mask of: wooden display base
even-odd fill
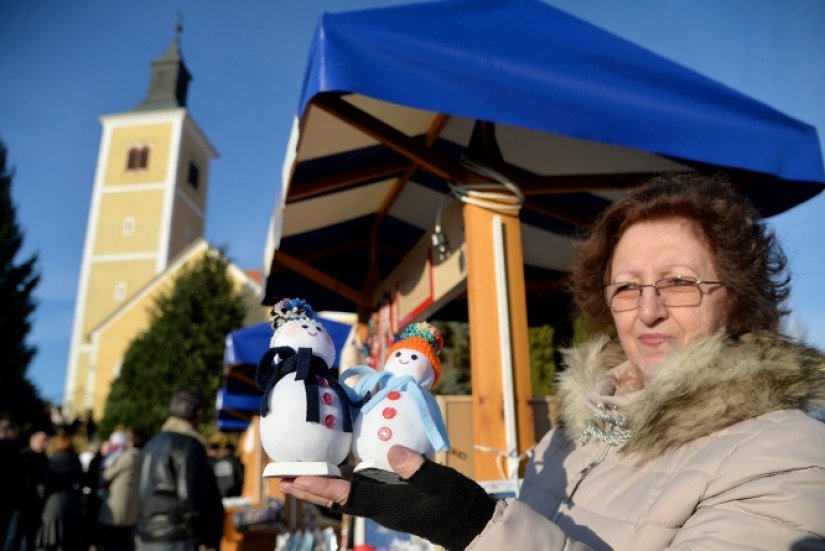
[[[341,471],[337,466],[324,462],[272,462],[267,465],[264,470],[262,476],[264,478],[292,478],[300,476],[318,476],[341,477]]]
[[[386,462],[382,462],[373,460],[366,460],[359,463],[353,470],[362,475],[383,483],[397,484],[406,483],[398,474],[391,470],[386,466]]]

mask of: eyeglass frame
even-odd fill
[[[616,313],[638,310],[644,288],[651,287],[655,290],[657,297],[661,299],[661,292],[659,288],[659,284],[665,281],[679,280],[684,282],[688,282],[700,292],[700,299],[698,304],[682,306],[699,306],[701,303],[701,296],[708,293],[700,286],[704,284],[719,285],[725,286],[723,282],[719,281],[696,279],[690,276],[671,276],[662,278],[651,284],[643,284],[631,282],[616,282],[605,285],[604,288],[605,298],[611,311]],[[618,293],[618,290],[611,296],[607,296],[610,288],[625,285],[635,286],[638,290],[638,294],[635,306],[631,308],[616,310],[612,305],[612,301]],[[677,285],[673,285],[670,287],[677,287]],[[665,306],[669,305],[663,302]]]

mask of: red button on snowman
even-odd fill
[[[290,477],[303,475],[340,476],[339,465],[345,461],[350,452],[352,439],[352,414],[347,395],[336,379],[327,373],[334,362],[336,353],[332,339],[309,305],[301,299],[283,299],[271,309],[271,324],[274,330],[269,349],[261,359],[256,374],[256,383],[264,393],[261,404],[260,437],[265,452],[273,461],[264,470],[263,477]]]
[[[442,346],[442,335],[436,327],[425,321],[407,327],[389,351],[382,370],[377,372],[366,366],[358,366],[341,373],[341,380],[345,382],[354,375],[361,377],[351,385],[350,393],[352,401],[367,399],[355,415],[353,433],[352,454],[359,461],[355,471],[367,471],[378,478],[392,480],[392,470],[387,461],[387,453],[390,447],[397,444],[404,445],[432,459],[436,452],[447,450],[449,446],[446,429],[439,409],[429,390],[437,381],[441,371],[439,356]]]

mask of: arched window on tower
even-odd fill
[[[139,146],[133,146],[128,150],[127,170],[134,170],[145,169],[148,167],[149,153],[149,147],[147,146],[137,147]]]
[[[197,190],[199,186],[199,169],[197,165],[192,161],[190,161],[188,171],[187,178],[187,182],[192,188]]]

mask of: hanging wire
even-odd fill
[[[460,161],[461,165],[473,171],[494,181],[490,183],[460,184],[448,183],[451,194],[463,202],[487,209],[496,210],[512,210],[517,211],[521,209],[525,198],[523,193],[517,185],[496,170],[469,157],[465,156]]]

